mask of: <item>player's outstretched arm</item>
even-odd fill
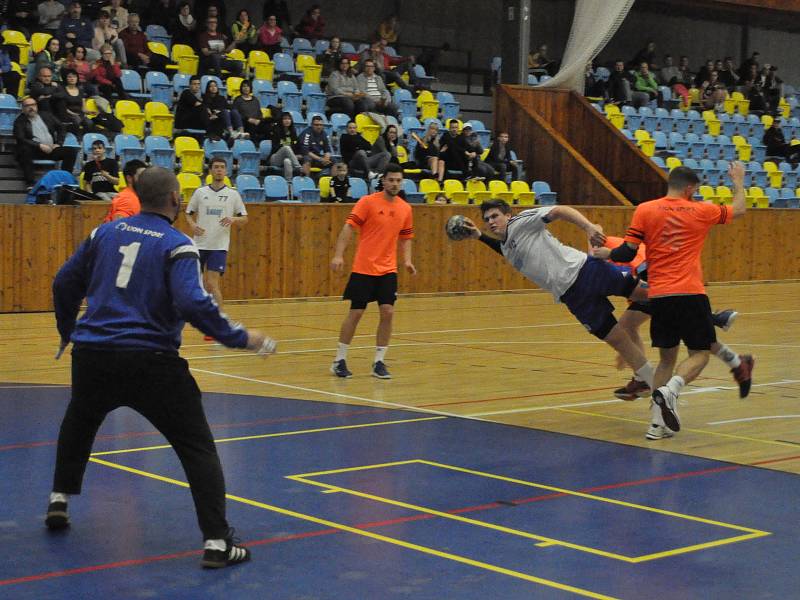
[[[549,221],[559,220],[563,220],[573,224],[583,229],[586,233],[591,245],[598,247],[605,243],[605,235],[602,228],[599,224],[592,224],[582,213],[571,207],[562,205],[555,207],[548,212],[546,216]]]
[[[732,201],[733,215],[733,219],[743,216],[747,210],[744,181],[745,173],[745,168],[743,163],[739,161],[732,161],[729,167],[729,175],[732,181],[733,187],[733,196]]]

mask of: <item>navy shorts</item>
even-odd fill
[[[226,265],[227,251],[221,250],[199,250],[201,270],[205,270],[218,272],[222,275],[225,271]]]
[[[560,299],[589,332],[601,339],[605,338],[617,322],[613,314],[614,307],[607,297],[612,296],[629,297],[639,281],[628,271],[624,271],[610,263],[593,257],[589,257],[581,269],[576,280]]]

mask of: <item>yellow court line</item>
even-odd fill
[[[324,432],[345,430],[397,424],[402,424],[443,419],[448,418],[441,416],[368,423],[361,424],[291,431],[285,432],[217,439],[214,440],[216,444],[229,442],[242,441],[299,435]],[[157,450],[173,448],[170,444],[99,452],[92,453],[91,456],[103,456],[128,453]]]
[[[598,600],[619,600],[614,597],[601,594],[566,584],[516,571],[456,554],[441,551],[363,529],[360,529],[321,518],[230,494],[226,494],[227,499],[299,519],[384,542],[433,556],[450,560],[489,571]],[[106,466],[182,487],[189,487],[188,483],[96,458],[90,458],[90,461]]]
[[[359,497],[426,513],[526,538],[539,540],[550,545],[558,545],[631,563],[637,563],[746,540],[771,534],[772,533],[746,527],[695,516],[566,489],[492,474],[484,472],[425,460],[417,459],[357,467],[352,467],[287,476],[289,479],[327,489],[333,489]],[[747,535],[721,539],[636,557],[631,557],[506,527],[417,505],[357,491],[312,480],[307,478],[340,473],[411,464],[414,463],[423,464],[536,488],[659,514],[667,516],[745,532]]]

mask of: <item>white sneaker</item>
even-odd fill
[[[668,427],[660,425],[653,423],[655,424],[651,424],[646,433],[646,439],[652,440],[656,440],[668,438],[672,437],[675,435],[673,431],[668,428]]]
[[[675,432],[680,431],[681,426],[679,416],[677,410],[677,395],[670,390],[668,386],[663,386],[653,391],[653,400],[660,409],[664,424],[670,429]]]

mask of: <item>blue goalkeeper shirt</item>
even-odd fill
[[[242,328],[231,324],[202,285],[198,251],[192,239],[172,227],[166,217],[152,213],[141,213],[135,216],[107,223],[95,229],[57,273],[53,285],[54,302],[57,325],[62,341],[71,341],[77,346],[113,350],[144,350],[177,352],[181,343],[181,331],[186,321],[228,347],[242,348],[246,346],[247,332]],[[81,302],[85,296],[88,306],[83,316],[76,322]]]

